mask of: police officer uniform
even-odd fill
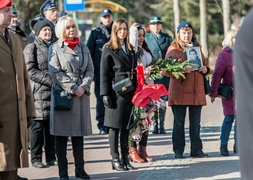
[[[145,40],[154,57],[155,61],[161,58],[164,59],[168,48],[170,45],[172,41],[172,40],[171,36],[160,31],[160,32],[157,37],[153,32],[151,32],[146,34],[145,36]],[[166,133],[164,127],[164,122],[166,111],[166,107],[164,110],[158,109],[159,113],[155,113],[154,118],[155,118],[154,125],[153,133],[156,134],[158,133],[158,118],[160,121],[160,132],[161,134],[165,134]],[[155,84],[164,84],[168,91],[169,83],[169,77],[163,77],[163,78],[155,80],[154,81]],[[163,24],[163,23],[160,17],[156,16],[154,16],[150,18],[149,24],[156,24],[158,23]]]
[[[50,1],[51,0],[48,0],[44,2],[40,8],[40,10],[42,13],[43,15],[45,11],[52,9],[58,9],[58,8],[55,3]],[[52,38],[51,43],[52,43],[58,40],[57,36],[56,38],[55,29],[55,24],[53,24],[50,20],[45,17],[43,20],[47,22],[50,25],[52,34]]]
[[[27,34],[18,26],[14,27],[13,26],[9,26],[8,30],[13,33],[18,35],[19,36],[21,41],[22,46],[23,50],[25,47],[29,42],[29,38]],[[13,16],[16,16],[17,17],[19,13],[18,12],[18,11],[14,5],[13,6],[12,10]]]
[[[100,130],[100,134],[108,133],[104,131],[107,131],[103,124],[104,124],[104,120],[105,110],[104,105],[102,99],[100,95],[100,66],[102,50],[104,44],[108,42],[110,38],[111,34],[112,22],[109,27],[107,27],[101,22],[99,26],[91,31],[91,33],[88,40],[87,45],[90,51],[91,57],[92,55],[93,62],[95,69],[94,74],[95,74],[94,78],[95,86],[95,95],[97,100],[96,109],[96,119],[98,122],[98,129]],[[107,9],[105,9],[101,11],[100,16],[111,15],[113,15],[112,14],[111,10]]]

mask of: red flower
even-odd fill
[[[182,63],[183,61],[181,57],[179,60],[178,58],[178,62]]]

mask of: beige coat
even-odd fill
[[[1,36],[0,39],[0,106],[0,171],[11,171],[15,170],[20,167],[28,167],[28,138],[27,117],[35,117],[35,110],[33,96],[31,90],[29,78],[26,67],[24,59],[22,46],[18,36],[12,33],[9,33],[10,47],[5,42]]]

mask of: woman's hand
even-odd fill
[[[214,102],[216,97],[210,97],[211,101],[212,104]]]
[[[161,70],[160,73],[162,76],[166,76],[167,72],[166,70]]]
[[[186,73],[190,73],[195,70],[194,69],[192,66],[187,66],[185,67],[184,68],[184,72]]]
[[[199,72],[203,73],[203,74],[207,73],[207,67],[206,66],[202,66],[199,70]]]
[[[81,87],[78,87],[78,89],[75,93],[75,94],[77,97],[81,97],[86,91]]]

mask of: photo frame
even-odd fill
[[[197,64],[197,66],[194,66],[194,70],[199,70],[203,65],[201,53],[200,47],[198,46],[196,47],[187,47],[185,48],[186,52],[187,58],[188,59],[190,63]]]

